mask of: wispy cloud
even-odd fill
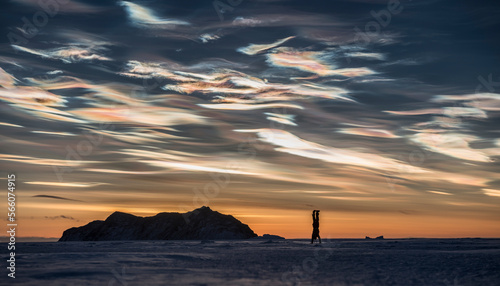
[[[75,201],[81,201],[79,200],[71,199],[63,197],[50,195],[35,195],[32,197],[39,198],[44,198],[60,200]]]
[[[453,95],[440,95],[433,98],[433,102],[461,102],[465,106],[459,108],[465,108],[469,107],[476,110],[478,109],[482,111],[500,111],[500,94],[496,93],[474,93],[476,94]],[[475,112],[480,112],[479,110]]]
[[[296,104],[279,103],[249,104],[232,103],[230,104],[218,103],[220,104],[199,104],[199,106],[210,109],[229,110],[250,110],[263,109],[282,108],[299,109],[303,109],[302,107]]]
[[[31,131],[32,133],[41,134],[57,136],[75,136],[77,135],[72,133],[66,132],[62,132],[44,131]]]
[[[29,181],[24,183],[28,184],[37,185],[56,187],[62,187],[83,188],[88,188],[103,185],[107,185],[107,183],[93,183],[73,182],[58,182],[38,181]]]
[[[325,55],[321,52],[309,51],[300,51],[287,47],[281,47],[283,48],[278,48],[272,53],[267,54],[267,60],[269,64],[278,67],[292,68],[307,72],[316,74],[320,76],[331,76],[356,77],[376,74],[373,70],[365,67],[353,68],[337,68],[333,63],[329,63],[321,58]]]
[[[71,216],[59,215],[57,216],[45,216],[46,219],[57,220],[57,219],[61,219],[74,220],[78,221],[78,220]]]
[[[22,128],[23,126],[16,124],[9,123],[5,122],[0,122],[0,125],[12,127]]]
[[[55,1],[53,5],[57,7],[57,13],[86,13],[84,14],[92,13],[96,13],[102,11],[103,9],[99,7],[86,4],[73,0],[66,0],[60,4]],[[33,6],[40,9],[40,1],[34,0],[13,0],[13,1],[21,4]],[[54,8],[47,8],[50,9],[56,9]]]
[[[412,136],[411,135],[411,140],[429,150],[452,157],[465,160],[481,162],[491,162],[489,155],[497,153],[500,154],[500,150],[496,149],[475,149],[470,147],[471,142],[479,140],[477,137],[458,133],[442,133],[438,134],[430,133],[418,133]]]
[[[84,161],[70,160],[58,159],[42,158],[27,156],[18,155],[0,154],[0,160],[30,164],[35,165],[58,166],[69,166],[74,167],[83,165]],[[96,163],[96,161],[86,161],[85,163]]]
[[[186,25],[191,25],[188,22],[180,20],[163,18],[159,17],[150,9],[134,3],[126,1],[119,1],[118,3],[123,6],[124,6],[131,21],[135,26],[146,28],[168,28],[169,26]]]
[[[428,190],[427,192],[440,195],[445,195],[449,196],[453,194],[446,192],[442,191]]]
[[[214,101],[230,103],[260,103],[272,101],[284,101],[297,98],[310,97],[316,97],[354,101],[347,96],[348,91],[339,87],[328,85],[323,85],[319,83],[305,82],[301,84],[291,84],[275,83],[234,70],[224,69],[212,70],[206,73],[198,73],[188,71],[192,68],[173,64],[149,63],[145,63],[137,61],[131,61],[127,63],[127,70],[120,73],[122,76],[141,78],[163,78],[169,81],[175,81],[175,83],[166,85],[162,87],[165,90],[188,94],[199,92],[204,94],[217,95]]]
[[[65,63],[72,63],[84,61],[111,61],[111,59],[102,55],[99,55],[97,49],[88,47],[86,48],[74,46],[58,48],[47,50],[42,50],[32,49],[16,45],[12,45],[13,49],[46,58],[54,59],[63,61]]]
[[[385,59],[385,55],[380,53],[359,52],[353,52],[345,54],[348,55],[346,56],[353,57],[366,59],[373,60],[383,60]]]
[[[496,197],[500,197],[500,190],[490,189],[483,189],[483,193],[488,196]]]
[[[173,108],[154,106],[148,106],[130,107],[120,107],[108,108],[104,107],[98,108],[85,108],[72,110],[71,113],[76,116],[89,121],[100,122],[108,122],[128,124],[132,123],[140,125],[147,125],[168,126],[186,124],[206,124],[207,122],[205,117],[195,114],[191,111]]]
[[[416,167],[407,165],[396,160],[379,155],[367,152],[362,152],[345,148],[339,148],[324,146],[323,145],[305,140],[298,137],[289,132],[275,129],[258,129],[254,130],[234,130],[238,132],[249,132],[256,133],[260,138],[260,140],[277,146],[276,151],[283,152],[295,155],[323,161],[331,163],[358,166],[385,172],[399,172],[424,173],[429,171]]]
[[[267,118],[269,120],[277,122],[281,124],[284,124],[293,126],[297,126],[297,124],[293,121],[295,116],[295,115],[286,114],[282,114],[270,113],[266,112]]]
[[[1,68],[0,69],[0,86],[4,87],[5,88],[13,88],[17,80],[16,78]]]
[[[370,137],[391,138],[400,138],[392,132],[388,130],[379,129],[373,128],[343,128],[339,130],[336,132],[347,134],[366,136]]]
[[[246,47],[239,48],[238,51],[245,54],[250,55],[255,55],[276,47],[296,37],[293,36],[281,39],[269,44],[252,44]]]

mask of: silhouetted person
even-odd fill
[[[319,235],[319,210],[313,210],[312,216],[313,218],[313,222],[312,227],[313,225],[313,231],[312,235],[311,244],[313,244],[313,243],[316,238],[320,241],[318,242],[321,243],[321,239]]]

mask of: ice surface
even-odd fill
[[[375,240],[324,240],[322,245],[312,245],[306,240],[244,240],[222,241],[215,240],[193,241],[126,241],[18,243],[16,251],[17,268],[15,281],[4,274],[1,285],[285,285],[500,285],[500,239],[433,239]]]

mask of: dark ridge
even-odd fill
[[[75,227],[65,230],[59,241],[99,241],[122,240],[210,240],[219,239],[223,240],[234,239],[246,239],[258,236],[247,225],[242,223],[231,215],[224,215],[205,206],[186,213],[171,213],[163,212],[151,217],[141,217],[117,211],[110,215],[105,221],[97,220],[80,227]]]

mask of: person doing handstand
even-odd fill
[[[321,239],[319,233],[319,210],[313,210],[312,216],[313,218],[313,222],[312,227],[313,225],[313,231],[312,236],[311,243],[312,245],[314,241],[317,237],[319,241],[319,243],[321,243]]]

